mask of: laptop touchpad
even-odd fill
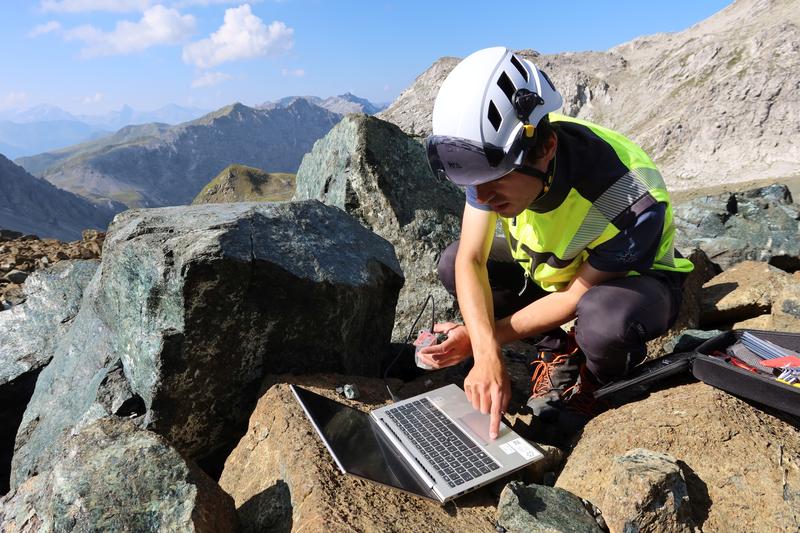
[[[477,438],[483,446],[488,445],[489,439],[490,415],[485,415],[478,411],[475,411],[464,416],[459,419],[471,432],[473,436]]]

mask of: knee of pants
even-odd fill
[[[450,294],[455,295],[456,291],[455,284],[455,261],[458,249],[459,241],[455,241],[448,246],[442,253],[437,266],[437,272],[440,280],[445,288]]]
[[[646,354],[647,333],[644,326],[630,309],[593,288],[588,291],[579,302],[577,311],[576,334],[576,341],[586,357],[587,366],[598,380],[605,383],[622,376],[634,365],[640,363]]]

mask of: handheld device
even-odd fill
[[[446,334],[442,333],[435,333],[427,329],[419,330],[418,338],[412,343],[415,347],[415,362],[418,367],[425,370],[431,370],[434,368],[422,362],[419,358],[419,352],[422,348],[440,343],[444,341],[448,338]]]

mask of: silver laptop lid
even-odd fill
[[[439,500],[430,488],[403,459],[375,422],[368,414],[294,385],[289,386],[320,437],[342,472],[411,493],[428,499]]]
[[[480,487],[542,458],[541,452],[501,422],[498,438],[493,441],[489,440],[489,417],[474,409],[461,388],[452,384],[372,411],[371,416],[375,419],[418,474],[429,485],[439,500],[443,502]],[[461,432],[454,440],[449,438],[444,444],[436,442],[423,444],[418,435],[408,434],[408,420],[398,416],[406,406],[424,398],[439,411],[416,417],[418,424],[425,426],[442,426],[449,422]],[[467,475],[452,478],[445,467],[451,459],[441,460],[443,451],[470,448],[467,460],[475,464],[493,464],[491,468],[461,467],[467,471]],[[475,447],[492,460],[487,463],[481,463],[475,453]],[[463,454],[460,461],[465,461]]]

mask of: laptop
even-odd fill
[[[368,414],[294,385],[291,389],[342,473],[351,475],[443,503],[494,481],[543,458],[542,453],[501,422],[498,438],[492,442],[488,435],[490,417],[474,409],[461,388],[452,384],[374,410]]]

